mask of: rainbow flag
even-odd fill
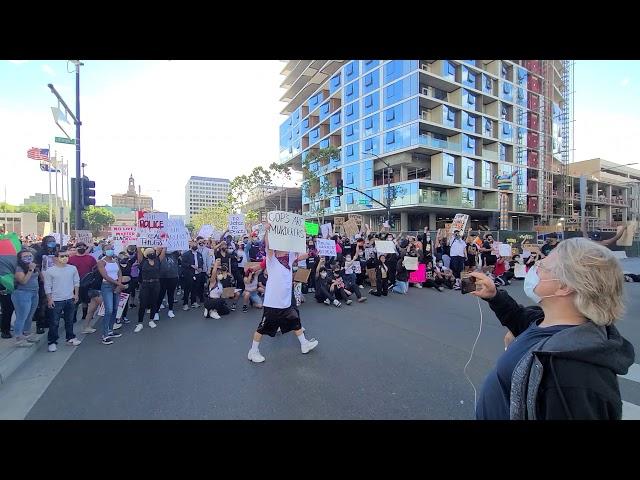
[[[14,284],[14,275],[17,264],[17,254],[22,248],[22,246],[18,236],[16,233],[0,234],[0,285],[6,289],[6,293],[12,293],[15,287]]]

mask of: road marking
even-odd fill
[[[640,420],[640,406],[627,402],[623,400],[622,403],[622,420]]]
[[[640,364],[636,364],[634,363],[629,369],[628,373],[625,375],[620,377],[623,378],[640,383]]]

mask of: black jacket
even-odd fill
[[[536,419],[592,419],[609,420],[620,419],[622,414],[622,405],[617,375],[624,375],[634,362],[635,356],[633,346],[621,336],[615,326],[601,327],[591,322],[564,330],[552,336],[534,355],[541,365],[542,374],[537,392],[533,392],[535,400],[534,410]],[[509,329],[516,337],[526,330],[533,322],[540,325],[545,315],[539,306],[525,307],[519,304],[504,291],[499,291],[495,297],[488,302],[501,323]],[[528,378],[529,383],[535,380],[535,372],[531,372]],[[522,409],[526,410],[531,406],[521,405]],[[531,397],[531,392],[527,390],[527,395]],[[512,417],[514,407],[512,398]]]
[[[405,268],[403,264],[404,256],[401,256],[399,260],[397,261],[396,272],[396,280],[399,281],[404,282],[408,282],[409,275],[409,271]]]
[[[194,269],[191,267],[195,264],[194,253],[192,250],[189,250],[184,253],[181,258],[181,269],[184,275],[191,275],[195,273]],[[204,260],[202,254],[199,252],[195,252],[197,256],[197,264],[199,268],[204,268]]]

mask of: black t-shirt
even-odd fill
[[[557,246],[557,243],[554,245],[549,244],[545,243],[546,244],[542,246],[540,250],[543,255],[548,256],[551,251]]]
[[[483,248],[486,249],[491,249],[492,247],[492,243],[488,241],[485,240],[483,243]],[[497,257],[490,252],[482,252],[482,255],[487,258],[491,258],[492,259]]]
[[[512,374],[517,364],[528,351],[542,340],[572,326],[570,325],[558,325],[542,328],[533,323],[516,338],[498,360],[495,367],[486,378],[479,394],[476,411],[476,419],[481,420],[509,420],[511,384]]]
[[[141,280],[152,280],[160,278],[160,259],[156,258],[153,265],[150,264],[148,259],[145,258],[140,265],[140,276]]]
[[[258,277],[258,281],[259,285],[261,284],[266,287],[267,282],[268,278],[269,277],[265,276],[264,272],[261,272]]]
[[[220,266],[225,265],[228,267],[230,272],[235,272],[238,267],[238,262],[237,258],[235,254],[231,254],[227,251],[225,257],[218,251],[215,255],[215,259],[220,259]]]

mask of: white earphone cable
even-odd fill
[[[466,371],[468,367],[472,360],[477,343],[480,337],[482,331],[483,321],[483,314],[481,306],[479,297],[476,297],[480,314],[480,321],[479,330],[476,338],[472,347],[471,353],[469,359],[466,364],[463,371],[465,376],[472,387],[474,392],[474,413],[476,408],[477,402],[477,392],[475,387],[472,381],[468,375]]]

